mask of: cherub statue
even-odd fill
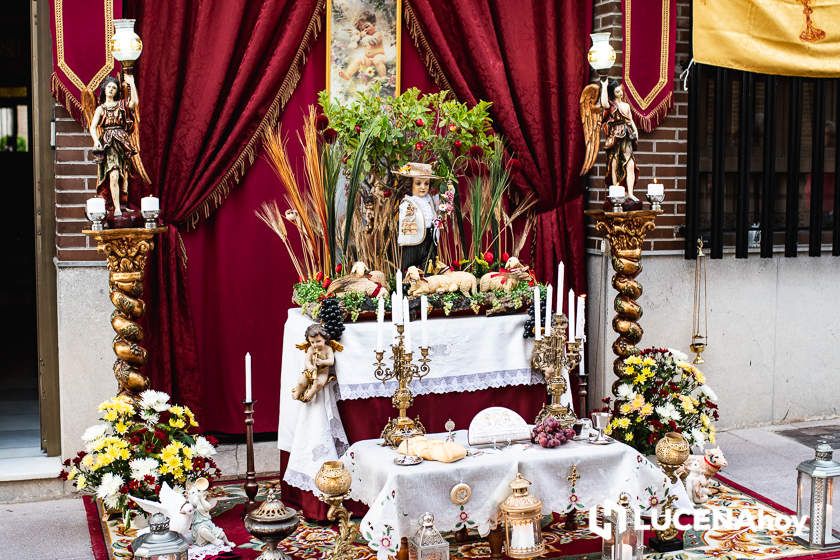
[[[435,262],[436,258],[438,235],[438,197],[429,194],[431,180],[440,178],[433,174],[431,164],[411,162],[394,172],[406,182],[410,181],[410,194],[406,194],[399,206],[398,244],[402,249],[401,269],[405,270],[414,265],[425,272],[429,262]],[[402,191],[407,192],[407,188],[403,187]]]
[[[615,79],[605,80],[601,82],[589,84],[584,88],[580,98],[580,110],[586,146],[586,155],[581,171],[581,175],[587,174],[595,162],[599,148],[601,132],[605,134],[604,149],[607,157],[606,180],[607,185],[626,185],[628,199],[638,203],[638,199],[633,193],[637,178],[637,168],[634,154],[639,134],[632,115],[630,104],[626,102],[621,82]]]
[[[306,352],[304,370],[292,390],[292,398],[305,402],[311,401],[328,383],[335,364],[334,351],[343,351],[343,346],[336,341],[331,340],[329,334],[321,324],[315,323],[306,328],[305,334],[306,342],[296,345],[296,347]]]
[[[97,165],[97,193],[113,204],[113,214],[116,218],[122,214],[120,195],[128,196],[128,183],[131,176],[139,176],[146,184],[150,182],[139,156],[139,131],[136,125],[139,120],[139,101],[133,75],[125,74],[123,83],[113,76],[107,76],[102,82],[97,106],[93,112],[89,114],[91,99],[85,100],[86,118],[89,123],[89,131],[94,143],[93,158]]]
[[[232,545],[223,530],[213,523],[210,511],[215,504],[215,500],[208,500],[206,494],[209,487],[209,482],[205,477],[201,477],[187,484],[187,496],[189,503],[193,508],[192,522],[190,527],[193,541],[196,546],[215,545]]]

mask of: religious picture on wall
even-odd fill
[[[364,91],[379,85],[380,95],[395,95],[399,93],[400,70],[399,57],[401,18],[401,0],[327,0],[327,69],[327,87],[331,97],[340,102],[348,101],[358,91]]]

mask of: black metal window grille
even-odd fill
[[[766,258],[783,249],[785,256],[795,257],[800,249],[806,247],[810,256],[819,256],[828,245],[832,255],[840,255],[840,177],[837,130],[840,113],[840,79],[819,79],[763,75],[704,65],[695,64],[689,82],[686,230],[685,257],[696,257],[696,239],[703,237],[712,258],[722,258],[725,249],[734,248],[736,258],[746,258],[752,252]]]

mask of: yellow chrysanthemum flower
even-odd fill
[[[90,454],[87,454],[81,461],[81,465],[88,468],[92,467],[94,463],[95,459],[94,455]]]
[[[169,423],[170,426],[174,428],[179,429],[184,428],[186,425],[185,421],[181,419],[177,418],[170,418]]]
[[[705,375],[701,372],[695,368],[694,374],[695,378],[699,384],[705,384],[706,380]]]
[[[67,480],[71,480],[72,481],[79,473],[78,469],[76,467],[72,467],[68,473]]]
[[[115,431],[119,434],[124,434],[128,431],[128,427],[124,422],[120,421],[116,423],[114,427]]]
[[[77,490],[81,490],[85,488],[87,484],[86,478],[83,474],[79,474],[77,478],[76,479],[76,488]]]
[[[625,441],[629,442],[633,440],[633,434],[632,432],[628,432],[624,437]]]
[[[640,394],[636,394],[635,398],[630,403],[632,410],[639,410],[644,406],[645,402],[644,396]]]
[[[622,414],[626,414],[630,412],[631,412],[631,407],[629,403],[625,403],[621,405],[620,405],[619,409]]]
[[[654,359],[649,356],[646,356],[642,361],[642,365],[647,366],[654,366],[656,363]]]
[[[630,424],[630,420],[629,419],[625,417],[626,418],[621,418],[617,420],[617,424],[620,428],[624,428],[624,429],[628,428]]]
[[[654,406],[650,403],[645,403],[641,408],[639,412],[642,417],[646,417],[652,414],[654,410]]]
[[[709,418],[706,414],[702,413],[700,415],[700,420],[703,426],[703,427],[707,428],[709,427],[711,422]]]
[[[110,409],[104,414],[102,418],[107,421],[110,422],[114,422],[119,416],[116,410],[112,409]]]
[[[183,449],[183,453],[184,457],[188,458],[192,458],[193,454],[193,452],[191,448],[186,447]]]
[[[610,424],[604,429],[604,433],[609,435],[610,434],[613,432],[613,428],[614,428],[612,424]]]
[[[169,407],[168,411],[173,414],[176,415],[180,416],[184,414],[184,408],[180,406],[176,405]]]
[[[184,469],[188,470],[192,470],[193,466],[192,460],[188,458],[184,458],[183,465]]]
[[[625,366],[624,371],[626,375],[633,375],[635,372],[635,368],[631,365],[627,365],[629,366]]]

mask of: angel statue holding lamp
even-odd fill
[[[599,83],[591,83],[584,88],[580,98],[580,110],[586,146],[586,153],[581,175],[586,174],[594,164],[598,153],[602,130],[605,137],[604,148],[606,155],[606,174],[605,181],[608,185],[624,185],[627,190],[626,210],[635,210],[641,208],[641,202],[633,193],[637,178],[637,168],[634,153],[639,135],[629,104],[625,99],[622,82],[614,79],[604,80]]]
[[[101,84],[98,102],[94,111],[86,111],[86,117],[89,123],[89,131],[94,143],[93,158],[97,165],[97,194],[112,203],[114,217],[122,216],[121,195],[128,201],[129,177],[138,176],[146,183],[150,182],[139,156],[139,131],[137,127],[139,104],[134,78],[131,74],[125,74],[123,82],[112,76],[106,77]],[[89,107],[94,103],[87,102],[83,104]]]
[[[399,206],[398,243],[402,250],[401,269],[406,270],[413,265],[422,271],[427,271],[428,262],[435,262],[438,238],[437,220],[438,197],[429,194],[431,179],[440,179],[433,174],[431,164],[410,162],[393,173],[401,177],[402,186],[401,191],[408,192],[405,183],[410,182],[410,194],[406,194]]]

